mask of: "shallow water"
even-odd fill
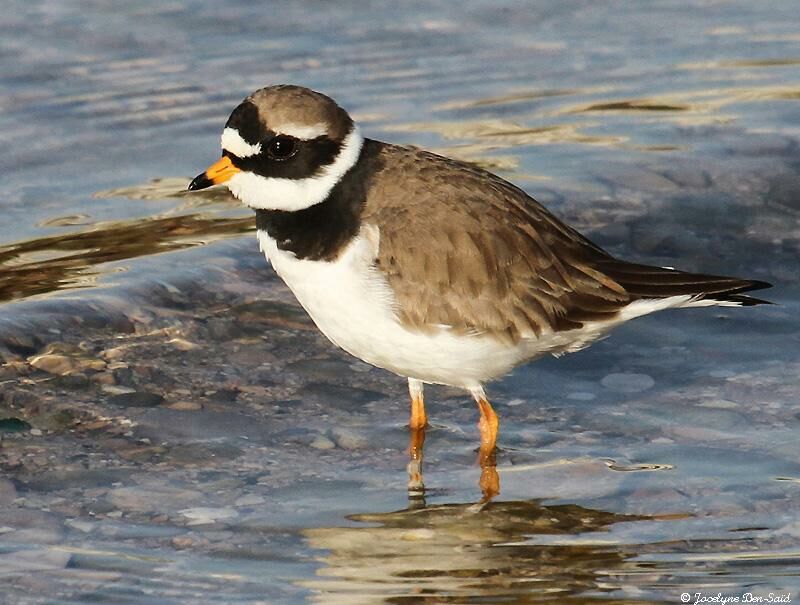
[[[3,138],[0,250],[0,601],[10,603],[586,603],[677,603],[682,593],[800,597],[800,450],[798,256],[800,252],[800,22],[794,2],[527,3],[467,1],[457,9],[420,2],[252,5],[244,2],[28,3],[11,0],[0,18],[0,134]],[[771,281],[770,307],[667,312],[630,323],[584,352],[523,367],[488,389],[502,420],[498,466],[502,493],[481,507],[474,404],[459,390],[430,388],[424,499],[406,494],[407,397],[404,381],[338,352],[319,334],[257,251],[251,214],[219,190],[189,195],[181,190],[218,155],[218,135],[230,109],[253,88],[290,81],[326,91],[351,111],[369,137],[422,146],[481,164],[513,180],[610,251],[631,260]]]

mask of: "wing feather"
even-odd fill
[[[695,300],[752,305],[765,302],[742,293],[770,286],[764,282],[689,273],[617,260],[563,222],[519,188],[484,170],[421,150],[368,141],[364,148],[369,150],[369,182],[362,207],[362,223],[377,226],[380,243],[376,265],[382,271],[395,295],[398,319],[411,328],[428,332],[446,326],[458,332],[488,334],[513,342],[548,332],[580,328],[584,322],[610,320],[631,301],[689,295]]]
[[[581,321],[615,313],[631,299],[625,289],[608,276],[592,267],[593,262],[609,255],[565,225],[524,192],[491,173],[420,150],[384,145],[379,156],[381,168],[375,175],[363,210],[362,221],[376,225],[380,231],[378,262],[396,296],[399,319],[412,328],[424,330],[446,326],[462,333],[487,333],[513,341],[551,331],[580,327]]]

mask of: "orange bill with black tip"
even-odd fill
[[[221,184],[226,182],[237,173],[241,170],[235,166],[227,155],[224,155],[216,162],[210,166],[207,170],[196,177],[192,181],[188,187],[189,191],[204,189],[213,185]]]

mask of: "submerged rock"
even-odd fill
[[[17,492],[14,483],[6,479],[0,478],[0,506],[9,504],[17,498]]]
[[[106,363],[102,360],[62,354],[56,353],[47,353],[29,358],[30,365],[37,369],[44,371],[50,374],[62,376],[87,371],[101,371],[106,367]]]
[[[164,396],[154,393],[139,391],[128,393],[123,393],[111,396],[108,400],[108,404],[124,407],[155,407],[160,405],[164,400]]]
[[[635,393],[644,391],[652,388],[655,384],[654,378],[646,374],[630,373],[612,373],[604,377],[601,381],[602,386],[608,389],[619,392],[628,393]]]
[[[347,450],[353,450],[362,449],[368,446],[369,441],[366,435],[360,433],[352,429],[341,427],[334,427],[331,431],[331,436],[338,447]]]
[[[19,418],[11,417],[0,419],[0,433],[7,433],[26,432],[30,430],[32,426],[31,424]]]

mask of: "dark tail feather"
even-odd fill
[[[773,304],[768,301],[745,295],[743,293],[772,287],[767,282],[719,276],[689,273],[667,268],[636,264],[609,258],[596,262],[595,268],[607,275],[623,287],[633,299],[656,299],[689,294],[699,300],[710,300],[733,303],[748,306],[760,304]]]

